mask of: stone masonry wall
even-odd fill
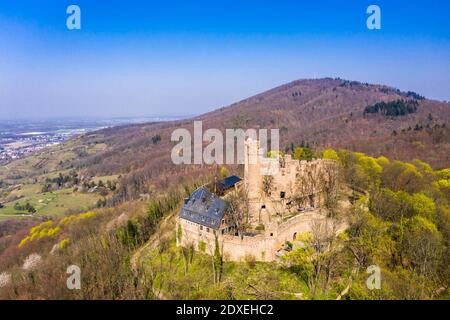
[[[294,235],[311,231],[311,225],[312,221],[318,220],[322,221],[327,219],[320,210],[314,210],[296,216],[279,225],[271,226],[262,234],[254,236],[245,236],[242,240],[240,237],[228,235],[218,235],[219,244],[222,252],[225,259],[231,261],[238,261],[243,260],[248,256],[252,256],[258,261],[274,261],[277,250],[281,248],[286,241],[293,241]],[[181,245],[185,246],[190,243],[194,245],[195,249],[199,251],[199,244],[202,240],[205,244],[205,253],[213,254],[215,245],[215,236],[211,229],[208,233],[204,227],[201,231],[199,226],[180,218],[178,222],[182,227],[182,238]],[[338,233],[345,229],[345,224],[338,227]]]

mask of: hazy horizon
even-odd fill
[[[450,3],[436,0],[399,2],[377,1],[382,13],[382,30],[368,30],[366,25],[368,1],[348,1],[343,3],[302,3],[295,1],[240,2],[218,1],[212,3],[208,1],[128,4],[123,1],[111,1],[108,5],[79,0],[74,3],[81,7],[82,30],[67,30],[66,23],[68,1],[19,1],[0,3],[0,119],[106,118],[198,115],[236,102],[272,88],[297,79],[331,77],[391,86],[404,91],[414,91],[428,98],[442,101],[450,98]]]
[[[170,120],[173,119],[182,119],[194,117],[197,115],[147,115],[129,115],[117,116],[85,115],[63,116],[38,116],[28,117],[24,116],[18,117],[4,118],[0,117],[0,122],[15,122],[26,121],[40,123],[38,122],[61,121],[81,121],[91,122],[122,120],[133,120],[158,119],[158,118]]]
[[[333,77],[325,77],[323,78],[296,79],[267,88],[263,90],[229,103],[228,105],[218,106],[211,107],[211,108],[200,113],[192,114],[155,114],[151,115],[147,114],[138,114],[96,115],[84,114],[66,116],[60,115],[52,116],[40,115],[28,117],[23,115],[19,115],[8,118],[5,118],[0,115],[0,122],[11,121],[11,122],[18,121],[43,122],[52,121],[95,121],[135,119],[146,119],[159,118],[171,120],[172,119],[186,119],[195,117],[208,112],[216,110],[222,107],[227,107],[242,100],[264,92],[290,82],[298,80],[318,80]],[[450,102],[450,101],[444,100],[434,99],[430,97],[424,97],[431,100],[435,100],[443,102]],[[341,79],[343,80],[364,82],[357,79]],[[372,85],[387,85],[384,83],[368,83]],[[394,87],[405,92],[410,91],[408,88],[402,89]],[[420,94],[422,92],[416,92]]]

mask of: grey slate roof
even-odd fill
[[[237,183],[242,180],[242,179],[237,176],[233,175],[226,178],[218,183],[219,188],[223,191],[228,189],[232,187]]]
[[[201,187],[192,193],[192,194],[180,210],[179,215],[182,218],[187,220],[210,228],[217,229],[219,228],[225,212],[226,202],[219,198],[204,187]]]

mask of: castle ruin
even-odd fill
[[[205,186],[198,189],[186,200],[177,220],[177,245],[193,245],[196,250],[202,250],[212,255],[217,240],[225,259],[236,261],[252,256],[259,261],[271,261],[276,259],[286,242],[293,242],[300,233],[309,232],[314,221],[327,221],[326,211],[322,207],[326,201],[329,192],[335,192],[334,170],[336,163],[332,160],[321,159],[309,161],[293,160],[290,154],[271,158],[263,157],[265,150],[261,149],[258,141],[247,139],[245,145],[244,179],[235,176],[229,177],[220,183],[223,188],[221,196],[213,193]],[[240,220],[236,222],[236,208],[240,209]],[[240,205],[235,205],[232,201],[239,201]]]

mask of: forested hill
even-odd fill
[[[257,95],[234,104],[200,116],[196,118],[204,121],[204,128],[212,127],[221,129],[230,128],[280,128],[282,148],[288,148],[292,145],[308,144],[314,148],[323,149],[328,147],[341,148],[364,152],[373,156],[383,155],[392,159],[409,160],[417,158],[427,162],[437,169],[450,166],[450,103],[425,99],[417,93],[404,92],[382,85],[365,84],[353,81],[326,78],[314,80],[298,80]],[[85,168],[89,174],[101,175],[133,172],[148,179],[158,177],[164,184],[170,184],[179,169],[170,163],[170,150],[173,145],[170,141],[170,134],[178,127],[192,128],[192,119],[180,121],[126,126],[107,129],[84,136],[79,144],[85,146],[103,143],[108,146],[104,150],[93,155],[83,155],[69,165]],[[387,112],[366,112],[376,110],[380,103],[387,103]]]
[[[289,149],[293,146],[308,145],[318,151],[331,147],[336,149],[344,148],[377,157],[381,155],[405,161],[420,159],[438,169],[450,167],[450,103],[429,100],[414,92],[404,92],[382,85],[366,84],[347,80],[325,78],[313,80],[300,80],[292,82],[195,118],[203,121],[203,128],[280,128],[281,148]],[[90,176],[122,175],[122,189],[117,196],[123,200],[134,198],[149,188],[163,188],[189,180],[209,168],[198,166],[174,166],[170,160],[171,149],[174,144],[169,140],[173,130],[182,127],[192,129],[194,119],[114,127],[91,133],[69,142],[63,146],[73,157],[61,160],[56,170],[75,168]],[[43,157],[31,174],[43,174],[46,168],[43,164],[48,157],[43,150]],[[13,166],[9,166],[10,176],[29,176],[31,172],[15,172]]]
[[[114,127],[87,134],[0,167],[0,218],[9,219],[0,222],[0,299],[189,299],[281,299],[285,298],[318,299],[350,299],[448,299],[448,266],[450,230],[450,188],[449,133],[450,103],[427,100],[417,93],[400,91],[385,86],[364,84],[336,79],[295,81],[221,109],[187,120]],[[210,279],[219,272],[208,256],[198,253],[190,256],[176,246],[175,219],[183,199],[200,185],[213,181],[213,175],[241,174],[236,166],[174,165],[169,157],[174,143],[169,140],[173,131],[181,126],[192,130],[193,120],[203,120],[203,128],[280,128],[282,147],[297,159],[321,157],[338,161],[342,183],[339,198],[348,200],[349,206],[330,207],[337,218],[348,219],[350,227],[341,237],[323,236],[319,246],[314,238],[301,238],[310,243],[287,255],[280,265],[257,263],[250,258],[240,265],[225,261],[221,270],[223,279],[217,283]],[[76,262],[83,271],[83,290],[66,290],[67,266]],[[379,265],[383,273],[381,291],[366,290],[367,266]],[[330,247],[329,253],[312,249]]]

